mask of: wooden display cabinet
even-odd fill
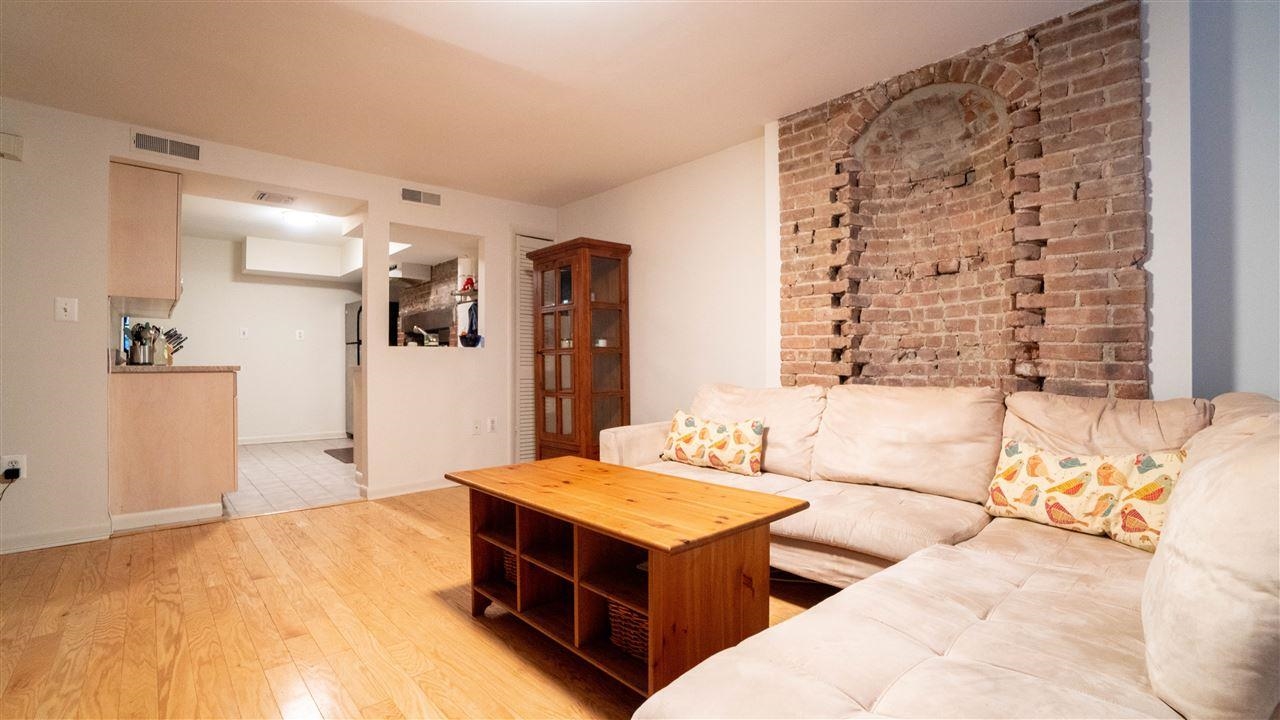
[[[569,455],[598,459],[600,431],[629,424],[629,357],[627,264],[631,249],[628,245],[586,238],[578,238],[528,253],[534,266],[537,459]]]

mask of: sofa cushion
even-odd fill
[[[733,473],[752,476],[760,474],[764,429],[763,421],[756,419],[739,421],[699,418],[678,410],[673,417],[661,455],[662,459],[702,467],[711,467]]]
[[[894,561],[828,545],[773,535],[770,542],[770,566],[810,580],[840,588],[846,587],[892,565]]]
[[[852,717],[870,714],[886,717],[1178,717],[1175,712],[1156,697],[1147,683],[1139,609],[1142,586],[1141,573],[1100,576],[1086,571],[1014,561],[997,555],[941,545],[929,548],[846,589],[801,614],[708,659],[650,698],[636,713],[637,718],[712,717]]]
[[[919,491],[972,502],[983,502],[995,468],[1004,413],[1003,396],[998,390],[983,388],[949,388],[849,385],[830,388],[814,454],[814,479],[882,485]]]
[[[663,461],[640,466],[637,469],[741,489],[774,494],[787,489],[806,484],[805,481],[790,476],[773,473],[763,473],[757,476],[745,476],[704,467],[698,467],[671,461]]]
[[[1057,528],[1015,518],[995,518],[974,537],[957,545],[968,550],[996,555],[1009,559],[1049,567],[1071,568],[1103,576],[1113,574],[1128,577],[1142,576],[1152,559],[1152,554],[1103,537],[1063,531]]]
[[[1152,560],[1143,596],[1143,624],[1146,631],[1148,669],[1152,685],[1164,700],[1187,717],[1277,717],[1280,712],[1280,503],[1280,415],[1242,412],[1226,423],[1216,424],[1188,443],[1186,468],[1172,501],[1162,540]]]
[[[951,544],[973,537],[991,520],[981,506],[960,500],[903,489],[817,480],[782,490],[778,494],[809,501],[810,508],[772,523],[771,532],[778,536],[828,545],[897,562],[917,551],[938,543]]]
[[[1263,394],[1242,392],[1233,392],[1219,395],[1213,398],[1213,425],[1230,423],[1243,418],[1275,415],[1280,412],[1280,400]]]
[[[1206,400],[1189,398],[1161,401],[1079,397],[1029,391],[1013,393],[1007,397],[1003,436],[1019,440],[1028,441],[1042,448],[1059,453],[1080,455],[1097,455],[1177,450],[1196,433],[1208,426],[1213,413],[1213,405]]]
[[[761,469],[767,472],[789,475],[806,480],[810,477],[814,444],[825,405],[825,388],[813,385],[781,388],[749,389],[727,384],[712,384],[701,387],[692,401],[691,412],[698,417],[729,421],[762,418],[766,427]]]

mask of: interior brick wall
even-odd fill
[[[452,294],[458,290],[458,262],[456,258],[432,266],[430,280],[404,288],[400,294],[398,326],[399,345],[405,344],[405,331],[412,329],[403,327],[403,319],[408,316],[428,311],[450,311],[450,323],[449,346],[458,346],[458,333],[456,319],[452,312],[457,305]],[[437,328],[423,328],[427,330],[434,330]]]
[[[787,116],[779,126],[782,256],[782,384],[980,385],[1097,396],[1148,397],[1147,273],[1141,268],[1147,254],[1139,14],[1137,0],[1102,3]]]

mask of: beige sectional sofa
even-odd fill
[[[801,614],[708,659],[643,704],[636,717],[1162,717],[1193,716],[1278,717],[1280,701],[1280,403],[1264,396],[1235,394],[1204,400],[1112,401],[968,389],[846,387],[757,390],[712,385],[700,391],[691,409],[695,415],[721,419],[764,418],[767,426],[764,475],[752,478],[657,461],[668,423],[619,429],[602,434],[602,459],[673,474],[808,499],[812,508],[773,526],[772,564],[798,574],[849,587]],[[1033,442],[1039,447],[1070,454],[1131,453],[1184,448],[1188,456],[1155,554],[1107,539],[1010,518],[989,518],[981,506],[1003,435]]]

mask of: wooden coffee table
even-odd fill
[[[572,457],[563,457],[536,462],[451,473],[445,477],[470,487],[472,613],[479,616],[490,603],[497,604],[641,694],[652,694],[707,657],[767,627],[769,610],[769,523],[808,507],[805,501],[700,482]],[[632,656],[611,642],[611,616],[631,618],[627,624],[643,648],[647,632],[647,657]]]

